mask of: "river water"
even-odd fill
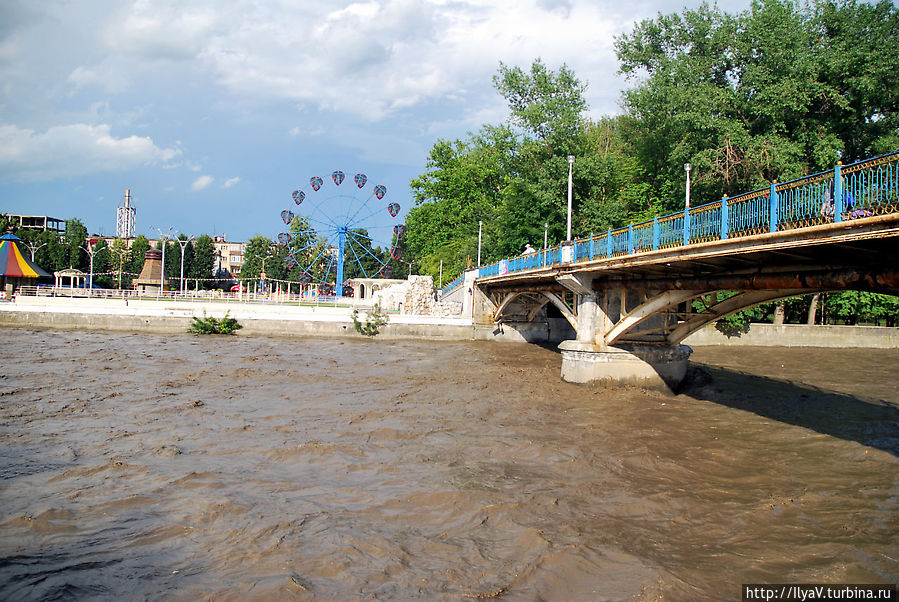
[[[559,353],[534,345],[139,335],[4,328],[0,405],[0,599],[343,600],[349,599],[666,600],[739,599],[741,582],[899,582],[899,397],[895,385],[899,350],[698,348],[689,387],[677,396],[631,388],[609,390],[561,383]]]

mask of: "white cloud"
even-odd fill
[[[191,188],[193,191],[197,191],[202,190],[209,186],[215,179],[211,176],[207,175],[203,175],[199,177],[192,183]]]
[[[224,188],[229,188],[235,185],[240,182],[240,178],[238,177],[232,177],[225,181],[223,185]]]
[[[171,0],[137,0],[109,25],[105,38],[109,50],[152,62],[161,59],[188,61],[193,73],[210,75],[233,94],[262,101],[284,100],[376,121],[409,108],[452,97],[461,102],[473,93],[493,94],[489,83],[501,60],[509,64],[527,65],[539,55],[552,67],[566,61],[582,79],[598,82],[613,78],[617,66],[612,48],[612,35],[627,28],[638,14],[623,22],[617,5],[606,6],[591,0],[503,0],[486,4],[481,0],[377,0],[337,3],[325,0],[298,3],[275,0],[264,2],[246,0],[226,3],[198,0],[186,7]],[[106,70],[83,65],[71,73],[70,80],[81,85],[110,77]],[[602,96],[610,95],[601,84]]]
[[[177,148],[159,148],[151,138],[132,135],[120,139],[112,135],[110,126],[105,124],[95,125],[79,123],[52,127],[43,132],[6,124],[0,126],[0,177],[6,180],[41,181],[100,172],[119,171],[169,161],[182,152]]]
[[[208,6],[202,6],[201,2],[187,4],[170,0],[136,0],[125,14],[111,22],[105,33],[106,44],[116,52],[135,55],[154,60],[162,59],[179,60],[191,59],[201,52],[214,32],[219,4],[210,2]],[[239,28],[239,23],[234,25]]]

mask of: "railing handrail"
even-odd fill
[[[899,212],[899,150],[889,153],[802,177],[707,203],[631,225],[573,241],[572,264],[593,261],[600,257],[625,256],[666,248],[686,246],[721,239],[813,226],[826,222]],[[494,262],[480,268],[478,277],[499,274],[492,268],[504,263],[509,273],[540,269],[545,265],[513,269],[521,255]],[[718,214],[718,223],[707,221],[700,226],[707,231],[696,240],[691,235],[691,217],[700,216],[705,220],[712,211]],[[650,228],[654,231],[652,248],[634,248],[633,232]],[[888,168],[886,173],[867,174],[878,183],[873,188],[869,182],[852,182],[853,176],[884,167]],[[537,251],[537,256],[561,257],[562,243]],[[592,243],[594,250],[586,259],[578,259],[577,246]],[[662,228],[679,221],[684,222],[664,234],[675,242],[661,242]],[[613,242],[620,243],[623,234],[628,234],[626,249],[613,249]],[[465,273],[443,290],[445,294],[461,284]],[[830,216],[824,211],[828,201],[837,205]],[[804,195],[794,202],[789,195],[798,191]],[[797,205],[782,210],[779,197],[783,197],[785,205]],[[751,201],[761,200],[759,207],[746,207]],[[824,187],[802,189],[826,182]]]

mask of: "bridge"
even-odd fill
[[[464,311],[476,322],[521,330],[527,340],[527,324],[547,319],[552,306],[568,323],[572,337],[561,343],[563,379],[573,382],[611,381],[674,387],[683,379],[691,350],[680,342],[691,333],[730,314],[766,302],[804,294],[836,290],[861,290],[899,295],[899,156],[897,152],[767,187],[605,233],[571,241],[527,255],[505,259],[465,273],[444,289],[443,299],[463,300]]]

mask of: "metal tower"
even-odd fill
[[[130,189],[126,189],[125,201],[124,206],[117,207],[116,218],[116,238],[134,238],[136,225],[136,208],[131,205],[131,196]]]

